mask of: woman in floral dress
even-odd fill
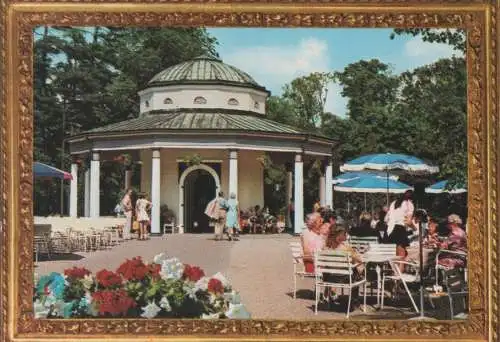
[[[146,199],[144,193],[140,193],[138,196],[138,199],[136,203],[136,216],[139,223],[139,233],[138,240],[145,240],[148,238],[147,233],[147,226],[150,220],[148,213],[151,207],[152,203]]]

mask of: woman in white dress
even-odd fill
[[[138,240],[147,240],[147,226],[150,220],[148,212],[151,208],[152,203],[146,199],[144,193],[140,193],[138,196],[138,199],[136,203],[136,216],[139,223],[139,227]]]

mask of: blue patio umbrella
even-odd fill
[[[426,193],[436,194],[447,193],[454,194],[458,194],[467,192],[467,187],[464,185],[456,185],[451,189],[447,189],[446,187],[448,183],[447,179],[442,181],[438,182],[424,189]]]
[[[72,178],[71,174],[62,170],[56,168],[46,164],[38,162],[34,162],[33,165],[33,174],[35,178],[57,178],[65,180],[71,180]]]
[[[333,184],[338,184],[342,183],[359,178],[370,176],[376,177],[384,179],[387,177],[385,172],[375,171],[361,171],[359,172],[349,172],[343,173],[337,176],[333,179]],[[393,175],[389,175],[389,178],[396,181],[399,179],[399,176]]]
[[[363,176],[365,177],[356,178],[334,186],[334,190],[342,192],[356,192],[365,194],[365,211],[366,209],[366,193],[383,193],[387,192],[394,193],[403,193],[409,190],[413,190],[412,187],[404,183],[388,178],[387,179],[375,176]]]
[[[439,168],[431,165],[423,160],[417,157],[405,154],[380,153],[378,154],[369,154],[354,159],[346,163],[340,167],[340,172],[353,171],[374,170],[386,172],[386,181],[387,205],[389,205],[390,181],[389,170],[402,170],[406,172],[419,174],[434,173],[439,172]]]

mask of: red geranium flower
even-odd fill
[[[72,267],[74,268],[64,270],[64,274],[69,278],[76,279],[81,279],[88,275],[92,273],[87,269],[85,268]]]
[[[117,273],[121,275],[125,279],[128,281],[131,280],[143,280],[146,276],[151,274],[151,268],[144,264],[140,257],[136,257],[131,260],[128,259],[117,269]]]
[[[208,283],[208,292],[216,294],[223,294],[224,292],[224,287],[221,281],[217,279],[213,278],[211,278]]]
[[[184,270],[183,275],[183,279],[186,279],[193,282],[197,282],[200,279],[205,275],[204,271],[199,267],[195,266],[191,266],[186,264]]]
[[[115,286],[115,285],[119,285],[123,282],[122,281],[121,277],[117,274],[111,271],[105,270],[105,269],[98,272],[97,271],[96,277],[97,283],[105,288]]]
[[[128,296],[126,291],[122,289],[116,290],[109,290],[97,291],[92,294],[93,301],[97,304],[98,313],[102,316],[109,314],[113,316],[121,315],[125,315],[129,309],[137,306],[137,303],[133,299]]]
[[[153,279],[157,279],[160,278],[161,265],[152,263],[154,264],[152,264],[149,265],[149,273]]]

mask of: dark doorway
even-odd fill
[[[208,172],[206,170],[198,169],[199,170],[194,170],[188,174],[184,181],[184,225],[186,233],[213,233],[213,228],[209,226],[208,216],[204,213],[207,205],[215,196],[216,186],[214,177]]]

